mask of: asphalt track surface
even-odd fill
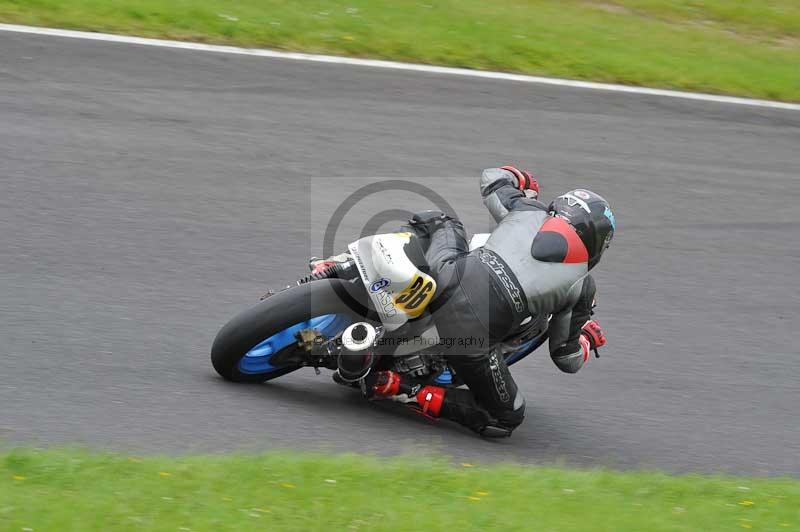
[[[796,315],[800,264],[800,113],[572,89],[23,35],[0,34],[0,438],[12,443],[79,444],[141,452],[179,452],[296,448],[388,454],[442,452],[459,461],[484,462],[502,460],[800,476],[800,388]],[[409,179],[442,194],[474,232],[492,228],[478,197],[477,177],[482,167],[512,162],[530,167],[539,173],[545,197],[579,185],[598,190],[615,206],[619,234],[597,274],[600,319],[607,329],[611,345],[577,375],[560,374],[545,353],[536,353],[512,371],[528,401],[527,420],[509,440],[484,441],[449,423],[435,424],[371,403],[307,369],[261,386],[232,385],[215,376],[207,355],[217,328],[270,287],[281,287],[303,272],[306,257],[320,252],[321,236],[331,214],[347,195],[377,179]],[[365,201],[347,215],[336,238],[340,248],[359,233],[372,214],[387,209],[422,209],[432,205],[414,194],[388,190]]]

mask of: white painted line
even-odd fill
[[[120,35],[6,24],[0,24],[0,31],[22,33],[160,47],[291,60],[316,62],[429,73],[541,84],[674,98],[787,110],[800,111],[800,104],[727,96],[601,83],[486,71],[379,60],[361,59],[337,56],[284,52],[265,49],[254,49],[178,41],[154,39]]]

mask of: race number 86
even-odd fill
[[[436,285],[433,279],[424,277],[421,275],[416,275],[411,284],[398,295],[395,301],[396,306],[410,316],[415,317],[421,314],[430,301],[435,291]]]

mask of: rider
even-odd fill
[[[576,189],[559,196],[548,206],[538,201],[539,185],[531,174],[512,166],[483,170],[480,185],[483,202],[498,224],[483,248],[470,252],[464,228],[460,221],[439,211],[425,211],[414,216],[410,223],[417,233],[430,241],[426,256],[437,285],[437,293],[429,306],[441,340],[448,364],[470,389],[446,388],[430,385],[421,387],[388,370],[371,375],[367,379],[367,395],[376,398],[394,397],[413,402],[428,416],[452,419],[486,436],[507,436],[523,421],[525,402],[508,369],[503,354],[514,348],[503,343],[505,338],[533,338],[548,330],[551,359],[564,372],[575,373],[588,361],[590,352],[606,344],[605,333],[591,317],[596,286],[589,272],[598,262],[613,236],[615,228],[614,216],[607,202],[600,196],[588,190]],[[469,345],[485,345],[486,351],[477,354]],[[473,338],[471,342],[451,340]]]

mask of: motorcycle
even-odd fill
[[[267,294],[260,303],[234,317],[217,334],[211,350],[211,360],[216,371],[228,381],[253,383],[269,381],[304,367],[313,367],[318,375],[321,368],[336,370],[335,382],[358,387],[370,371],[391,370],[422,384],[455,387],[463,384],[447,363],[431,312],[427,308],[436,290],[436,281],[430,275],[424,258],[425,238],[411,232],[397,232],[364,237],[350,244],[347,259],[319,272],[310,274],[283,290]],[[495,347],[504,357],[509,366],[519,362],[547,339],[546,322],[543,329],[523,331]],[[484,246],[489,234],[475,234],[470,241],[470,251]]]

